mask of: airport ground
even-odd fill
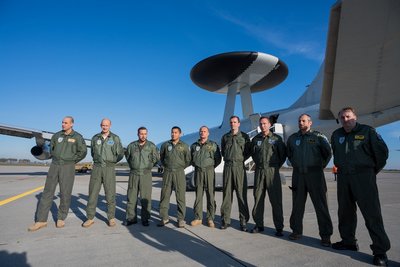
[[[366,266],[371,265],[372,258],[369,246],[371,241],[360,213],[358,219],[357,236],[360,248],[360,252],[340,251],[320,246],[315,210],[308,198],[304,219],[304,237],[297,241],[291,241],[287,238],[290,232],[289,223],[291,208],[291,192],[288,187],[291,183],[291,174],[289,170],[284,171],[287,181],[283,188],[283,198],[285,225],[284,237],[279,238],[274,236],[270,205],[266,199],[265,224],[266,230],[258,235],[239,231],[238,210],[235,196],[232,212],[232,227],[226,230],[212,229],[204,225],[193,227],[189,225],[193,215],[194,192],[186,192],[187,211],[186,216],[187,226],[183,229],[176,227],[176,205],[174,193],[171,198],[170,217],[172,222],[165,227],[157,227],[161,177],[153,176],[152,217],[150,227],[144,227],[140,223],[128,227],[124,226],[128,172],[124,170],[117,170],[117,208],[116,213],[117,227],[107,227],[106,208],[103,189],[100,194],[95,224],[87,229],[80,226],[86,219],[85,207],[87,207],[89,174],[76,174],[71,208],[64,228],[59,229],[55,227],[56,214],[59,197],[57,193],[49,217],[48,226],[36,232],[28,232],[27,227],[34,222],[34,214],[44,183],[48,167],[22,166],[0,166],[0,266],[175,266]],[[388,254],[390,266],[400,266],[400,172],[381,172],[377,178],[385,227],[393,245]],[[336,183],[331,172],[326,172],[329,205],[334,227],[333,242],[339,241],[337,212]],[[219,211],[222,200],[222,192],[218,191],[216,195],[217,208],[216,221],[218,228],[220,220]],[[254,202],[251,188],[248,192],[249,206],[251,210]],[[4,201],[28,191],[25,196],[9,201]],[[254,225],[252,218],[248,224],[251,229]]]

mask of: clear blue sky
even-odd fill
[[[112,130],[120,136],[125,146],[137,138],[136,129],[143,125],[149,128],[149,139],[158,143],[170,138],[170,126],[179,125],[185,134],[197,131],[200,125],[220,125],[226,97],[199,89],[191,82],[189,74],[192,67],[201,60],[215,54],[232,51],[258,51],[274,55],[283,60],[289,67],[289,77],[276,88],[253,95],[254,108],[256,112],[264,112],[287,107],[297,99],[313,79],[323,60],[330,7],[336,1],[243,1],[98,1],[58,1],[2,0],[0,4],[0,88],[1,92],[0,123],[55,132],[61,129],[61,119],[67,114],[75,117],[75,129],[89,139],[100,130],[99,124],[102,117],[109,117],[112,121]],[[29,152],[35,140],[25,139],[0,135],[0,157],[33,158]],[[400,142],[400,122],[377,129],[391,148],[388,167],[400,169]]]

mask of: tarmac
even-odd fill
[[[57,208],[59,202],[58,187],[49,216],[48,226],[35,232],[28,232],[26,228],[34,222],[35,211],[44,185],[48,167],[0,166],[0,266],[164,266],[336,266],[367,266],[372,264],[371,243],[363,218],[359,211],[357,233],[360,251],[338,251],[331,248],[321,246],[315,211],[309,198],[307,202],[304,217],[304,233],[300,240],[292,241],[287,238],[290,233],[289,220],[292,204],[291,190],[287,187],[291,184],[291,171],[284,171],[286,183],[283,187],[283,203],[285,224],[284,237],[276,237],[271,217],[271,209],[267,196],[264,216],[265,232],[254,234],[240,231],[239,227],[237,201],[234,196],[232,211],[232,226],[226,230],[220,230],[220,206],[222,202],[222,192],[216,191],[217,212],[215,220],[216,228],[209,228],[205,224],[195,227],[189,226],[193,216],[194,192],[186,192],[186,228],[177,228],[175,195],[171,195],[170,215],[171,223],[163,227],[157,227],[159,202],[162,180],[158,174],[153,176],[152,216],[149,227],[142,226],[141,221],[137,224],[127,227],[121,224],[125,218],[126,197],[128,174],[127,170],[117,170],[117,191],[116,227],[107,227],[106,206],[103,189],[101,190],[95,223],[91,228],[84,228],[80,225],[87,219],[85,210],[88,198],[89,174],[76,174],[70,211],[64,228],[55,228]],[[391,241],[392,248],[388,252],[389,266],[400,266],[400,173],[381,172],[377,179],[384,222],[386,231]],[[332,174],[327,171],[328,202],[334,227],[332,242],[339,241],[337,210],[336,185]],[[250,212],[254,204],[253,191],[250,187],[248,191],[248,200]],[[254,221],[250,218],[249,229],[253,229]],[[19,195],[28,191],[25,196]],[[17,195],[13,201],[9,199]]]

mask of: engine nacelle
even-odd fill
[[[51,158],[50,147],[50,142],[46,140],[42,146],[37,145],[33,147],[32,146],[31,153],[36,159],[41,160],[47,160]]]

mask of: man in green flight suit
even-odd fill
[[[161,220],[158,225],[161,227],[169,223],[169,217],[168,213],[170,201],[170,197],[173,187],[175,190],[177,205],[177,210],[178,228],[185,228],[185,219],[186,205],[185,201],[186,181],[184,169],[190,165],[191,158],[190,153],[189,146],[180,140],[181,130],[177,125],[171,128],[171,140],[168,141],[162,144],[160,151],[160,156],[161,162],[164,167],[163,180],[160,201],[160,214]]]
[[[307,193],[309,194],[316,212],[319,229],[319,234],[321,238],[321,245],[327,247],[331,245],[330,238],[333,232],[333,228],[327,201],[327,186],[323,170],[330,161],[332,154],[328,140],[325,135],[317,131],[311,129],[312,121],[310,115],[306,114],[301,114],[298,120],[299,131],[293,134],[288,138],[287,145],[287,151],[288,157],[293,167],[292,184],[292,188],[293,205],[290,220],[290,226],[293,231],[288,238],[292,240],[297,240],[302,237],[303,227],[303,219],[307,197]]]
[[[334,164],[338,167],[337,188],[338,208],[339,230],[342,241],[332,244],[332,248],[339,250],[349,250],[358,251],[357,239],[355,237],[357,222],[357,204],[363,216],[370,236],[372,240],[371,248],[373,253],[373,264],[380,266],[388,266],[388,259],[386,253],[391,247],[389,239],[385,231],[383,221],[376,180],[376,174],[382,170],[386,163],[388,156],[388,149],[384,141],[374,128],[367,125],[357,123],[357,118],[355,110],[350,107],[345,107],[339,113],[339,119],[343,127],[335,130],[331,137],[331,141],[334,157]]]
[[[204,191],[206,192],[207,204],[207,225],[213,229],[215,226],[214,221],[216,204],[215,201],[215,167],[221,163],[221,154],[217,143],[208,139],[209,135],[209,129],[206,125],[199,128],[199,140],[192,144],[190,148],[191,153],[192,163],[195,169],[194,173],[196,189],[196,197],[194,205],[195,218],[191,223],[192,226],[196,226],[202,224],[203,211],[202,204]]]
[[[255,174],[254,189],[253,193],[255,201],[254,207],[252,213],[256,225],[251,232],[254,233],[258,233],[264,231],[264,212],[266,191],[267,191],[272,208],[273,221],[275,226],[276,231],[275,235],[279,237],[283,236],[283,230],[284,224],[282,200],[282,188],[279,170],[285,161],[286,159],[286,147],[281,137],[275,134],[270,131],[271,124],[269,118],[265,117],[260,117],[259,121],[259,125],[261,132],[252,139],[251,146],[252,157],[256,167]]]
[[[108,226],[112,227],[116,225],[115,218],[115,211],[116,203],[115,199],[116,191],[115,166],[123,157],[124,151],[119,137],[110,131],[111,122],[108,118],[102,119],[100,126],[101,126],[102,131],[92,137],[91,144],[91,154],[93,158],[94,164],[89,183],[89,198],[86,210],[87,216],[87,220],[81,225],[86,228],[87,228],[93,225],[96,212],[96,208],[98,200],[98,196],[103,183],[107,205]]]
[[[159,159],[159,153],[155,144],[147,139],[148,132],[146,127],[141,127],[137,129],[138,140],[129,144],[126,150],[125,155],[130,168],[129,180],[128,184],[127,197],[126,220],[125,225],[128,226],[137,223],[137,207],[138,195],[140,191],[141,207],[141,220],[143,226],[149,226],[149,220],[151,216],[151,206],[152,184],[152,173],[151,171],[154,165]]]
[[[70,116],[65,116],[62,121],[62,130],[54,134],[51,139],[50,145],[50,149],[52,160],[46,180],[45,186],[37,210],[35,223],[28,228],[28,231],[35,231],[47,226],[48,214],[52,204],[55,191],[57,184],[59,184],[60,190],[60,203],[58,211],[56,227],[60,228],[64,227],[70,204],[75,175],[75,164],[85,158],[87,152],[87,148],[83,137],[77,132],[73,130],[74,119]]]
[[[249,158],[250,154],[250,146],[251,146],[249,137],[246,133],[239,131],[240,123],[240,118],[234,115],[230,117],[230,124],[231,130],[222,137],[221,144],[221,153],[224,159],[223,182],[223,202],[221,206],[221,214],[222,220],[221,225],[221,229],[227,229],[230,225],[231,217],[230,219],[233,195],[233,191],[236,191],[236,193],[239,209],[240,230],[247,232],[247,223],[249,219],[249,212],[247,200],[247,179],[244,164],[245,160]]]

